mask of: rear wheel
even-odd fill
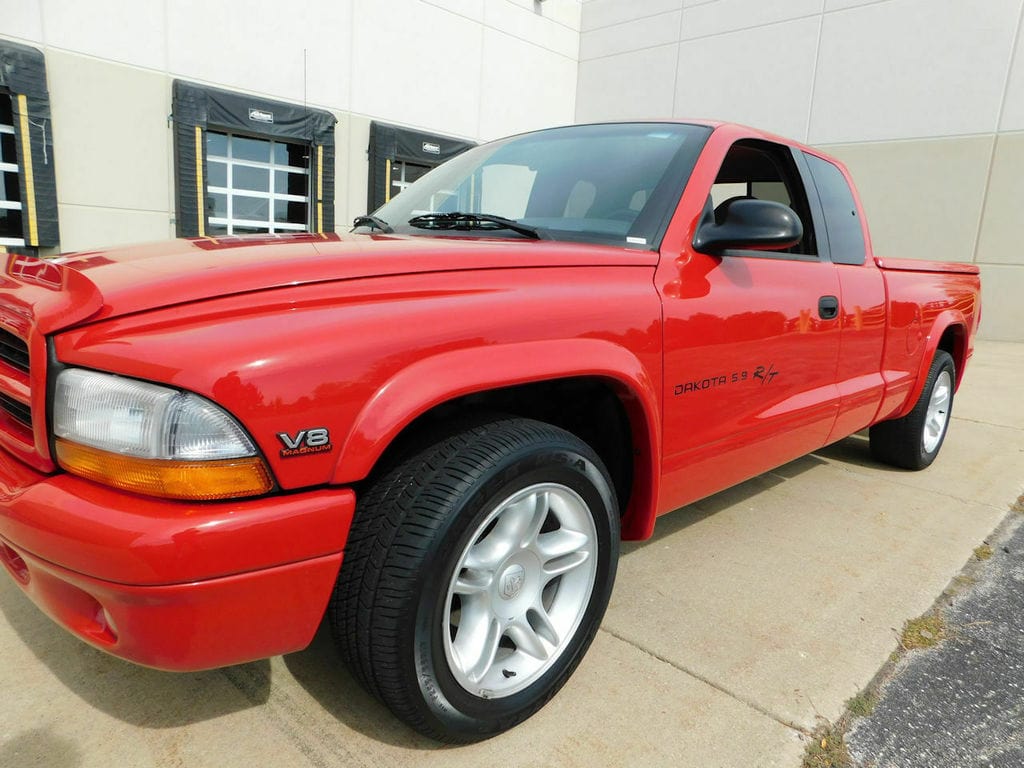
[[[618,510],[608,473],[588,445],[561,429],[527,419],[503,419],[464,431],[412,455],[374,483],[360,502],[330,610],[330,619],[343,656],[366,687],[402,719],[422,733],[444,741],[470,742],[500,733],[532,715],[557,692],[577,666],[600,624],[614,581],[618,550]]]
[[[912,411],[902,418],[879,423],[871,427],[869,434],[872,454],[878,460],[904,468],[918,470],[929,466],[938,454],[947,432],[952,410],[955,383],[955,371],[953,359],[947,352],[938,349],[931,364],[924,388]]]

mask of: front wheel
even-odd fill
[[[924,387],[912,411],[904,417],[879,423],[871,427],[869,434],[871,452],[875,458],[886,463],[912,470],[920,470],[930,465],[938,454],[946,435],[951,417],[955,384],[955,371],[953,359],[946,351],[938,350],[933,358]]]
[[[360,503],[329,613],[342,654],[364,685],[402,719],[422,733],[447,742],[470,742],[493,736],[526,719],[546,703],[572,674],[596,633],[611,592],[617,564],[619,518],[614,492],[600,459],[580,439],[554,426],[524,419],[505,419],[466,430],[411,456],[373,484]]]

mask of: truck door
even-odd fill
[[[836,267],[841,289],[840,317],[842,326],[839,362],[835,379],[840,396],[840,412],[827,442],[843,438],[869,425],[875,418],[881,405],[885,384],[881,373],[886,324],[886,290],[881,272],[867,256],[869,250],[867,232],[850,184],[842,170],[830,161],[809,153],[804,153],[807,187],[816,189],[828,238],[829,258]]]
[[[805,233],[800,243],[785,251],[727,250],[716,256],[696,251],[688,241],[677,254],[662,253],[656,279],[664,305],[664,393],[662,510],[678,507],[786,462],[824,445],[837,415],[839,397],[835,383],[839,349],[839,282],[834,265],[819,256],[809,200],[791,148],[758,139],[740,139],[729,145],[711,139],[701,163],[721,163],[713,184],[707,184],[705,214],[737,196],[769,199],[789,205],[800,216]],[[690,184],[702,183],[696,173]]]

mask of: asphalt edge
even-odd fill
[[[921,616],[908,618],[901,629],[897,630],[894,650],[869,682],[856,694],[847,701],[840,716],[834,722],[818,715],[819,724],[811,734],[805,750],[801,768],[859,768],[860,765],[848,751],[847,737],[854,732],[858,721],[870,715],[888,683],[899,674],[906,665],[911,654],[930,651],[942,645],[952,633],[947,632],[928,648],[909,648],[904,645],[903,634],[909,623],[918,619],[930,619],[943,616],[945,609],[971,590],[981,580],[980,575],[989,565],[990,556],[978,557],[978,549],[984,545],[994,550],[1000,549],[1024,523],[1024,492],[1014,501],[1009,504],[1005,516],[972,553],[963,566],[950,580],[931,605]]]

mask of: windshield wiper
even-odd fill
[[[393,228],[385,221],[373,215],[363,215],[356,217],[353,221],[353,228],[364,226],[377,229],[386,234],[393,233]]]
[[[453,212],[449,213],[433,213],[416,216],[408,220],[408,224],[417,228],[430,229],[462,229],[471,230],[475,229],[488,230],[507,229],[534,239],[541,239],[541,235],[537,228],[497,215],[477,213]]]

